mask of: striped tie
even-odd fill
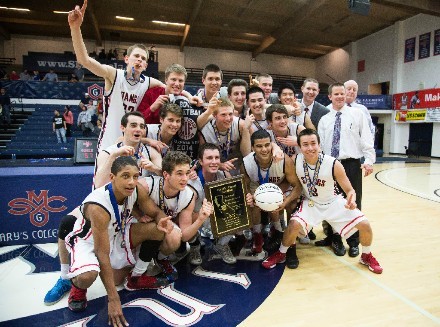
[[[341,112],[337,112],[335,122],[333,136],[331,152],[331,156],[335,158],[339,158],[340,142],[341,122]]]

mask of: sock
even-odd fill
[[[256,233],[261,233],[262,229],[262,224],[257,224],[253,226],[253,232]]]
[[[280,252],[285,254],[287,251],[289,247],[285,246],[281,244],[279,250]]]
[[[367,254],[371,252],[370,247],[371,246],[362,246],[362,253],[365,254],[363,253]]]
[[[65,280],[70,279],[67,276],[70,266],[69,264],[61,264],[61,278]]]
[[[282,228],[281,223],[280,221],[274,221],[276,222],[272,222],[273,226],[274,226],[275,230],[282,232]]]
[[[218,241],[218,245],[219,244],[223,246],[229,243],[229,242],[232,237],[232,235],[229,235],[221,237]]]
[[[169,256],[164,255],[160,250],[158,254],[158,259],[161,260],[165,259]]]
[[[140,259],[139,258],[136,262],[134,269],[133,267],[132,275],[133,277],[140,276],[147,270],[150,262],[146,262]]]

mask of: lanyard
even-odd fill
[[[168,147],[164,147],[161,154],[162,156],[162,158],[167,154],[168,150],[173,150],[174,139],[174,135]],[[161,129],[161,125],[160,125],[158,130],[157,139],[161,142],[162,142],[162,138],[160,133]]]
[[[159,185],[159,206],[162,211],[164,211],[164,213],[168,215],[168,213],[169,209],[167,207],[165,203],[164,185],[164,179],[162,178],[160,178]],[[177,217],[177,213],[179,202],[180,190],[177,196],[176,202],[176,206],[175,210],[172,211],[171,214],[173,220]]]
[[[226,160],[230,152],[230,148],[232,136],[232,127],[228,129],[227,134],[227,138],[226,140],[225,147],[222,151],[222,158]],[[214,130],[215,135],[218,141],[219,145],[223,142],[221,142],[221,137],[216,125],[216,123],[215,121],[212,125]]]
[[[201,168],[198,172],[198,176],[202,185],[203,188],[205,185],[205,179],[202,172],[202,170]]]
[[[266,177],[262,177],[260,165],[259,165],[257,160],[255,160],[256,164],[257,164],[258,176],[260,185],[267,183],[268,183],[269,179],[269,172],[273,161],[271,159],[271,161],[267,170],[267,172]],[[255,155],[254,153],[254,157],[255,159]]]
[[[303,159],[303,167],[309,196],[311,198],[316,195],[317,191],[315,186],[317,181],[320,168],[323,158],[322,154],[318,154],[318,160],[315,167],[315,171],[313,176],[313,180],[311,180],[308,169],[308,165],[305,159]]]
[[[126,219],[126,217],[124,213],[127,205],[128,199],[129,198],[125,198],[123,210],[122,219],[121,218],[116,198],[114,194],[112,185],[111,182],[108,186],[109,193],[110,199],[118,226],[120,229],[122,233],[122,235],[125,235]]]

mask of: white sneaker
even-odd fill
[[[200,252],[200,245],[196,245],[198,246],[192,246],[190,247],[189,256],[189,260],[192,265],[201,265],[202,263],[202,258]]]
[[[299,239],[299,243],[302,244],[310,244],[310,240],[308,236],[304,236],[306,237],[300,237]]]
[[[236,259],[232,253],[230,249],[228,244],[224,245],[216,244],[214,247],[215,251],[221,255],[223,261],[228,264],[232,264],[236,263]]]

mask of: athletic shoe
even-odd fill
[[[313,231],[313,229],[311,229],[308,234],[308,238],[311,240],[316,240],[316,235]]]
[[[271,236],[268,240],[267,244],[264,244],[263,248],[267,251],[270,252],[274,252],[272,251],[278,250],[281,244],[283,236],[283,232],[276,230],[275,230],[271,232]]]
[[[299,243],[302,244],[310,244],[310,238],[307,236],[303,237],[300,237],[299,239]]]
[[[232,253],[230,248],[228,244],[223,245],[219,244],[214,245],[214,249],[217,253],[221,255],[223,261],[228,264],[232,264],[236,263],[236,259]]]
[[[169,285],[169,282],[167,278],[160,277],[154,276],[149,276],[144,274],[139,276],[132,276],[132,273],[130,273],[127,278],[124,284],[125,290],[132,291],[144,289],[157,289],[165,287]]]
[[[87,293],[87,289],[81,289],[72,284],[69,296],[68,302],[68,306],[71,311],[76,312],[80,312],[85,310],[87,306],[87,299],[86,295]]]
[[[202,259],[200,251],[200,245],[196,245],[198,246],[190,246],[189,256],[189,260],[192,265],[201,265],[202,263]]]
[[[326,246],[330,246],[332,242],[331,243],[331,238],[332,237],[328,236],[323,239],[315,242],[315,246],[321,246],[319,247]]]
[[[178,274],[177,270],[171,263],[168,259],[164,259],[162,260],[156,259],[156,262],[157,264],[162,270],[169,282],[171,283],[177,280],[178,278]]]
[[[281,252],[277,251],[262,262],[262,266],[267,269],[271,269],[275,267],[278,263],[284,263],[286,260],[286,254]]]
[[[48,291],[44,299],[44,304],[47,305],[52,305],[60,301],[68,291],[70,291],[72,285],[69,279],[63,279],[60,277],[57,281],[55,285]]]
[[[264,242],[262,233],[253,233],[253,241],[252,252],[255,253],[261,253],[263,249],[263,246]]]
[[[334,234],[332,238],[332,248],[334,252],[337,256],[343,256],[346,254],[346,250],[342,242],[341,236],[338,234]]]
[[[210,239],[213,240],[214,238],[214,237],[211,230],[210,229],[205,227],[201,227],[200,229],[200,233],[201,237],[205,237]]]
[[[349,256],[352,257],[357,257],[359,254],[359,247],[357,246],[349,246]]]
[[[375,258],[372,254],[371,252],[367,254],[366,253],[362,253],[361,257],[359,262],[364,265],[368,266],[369,270],[377,274],[381,274],[383,271],[383,269]]]
[[[292,245],[294,246],[289,247],[286,254],[286,266],[290,269],[296,269],[299,265],[299,261],[296,252],[296,245]]]
[[[229,246],[233,255],[236,256],[238,256],[245,245],[246,243],[246,237],[242,234],[238,235],[235,235],[233,239],[229,242]]]

